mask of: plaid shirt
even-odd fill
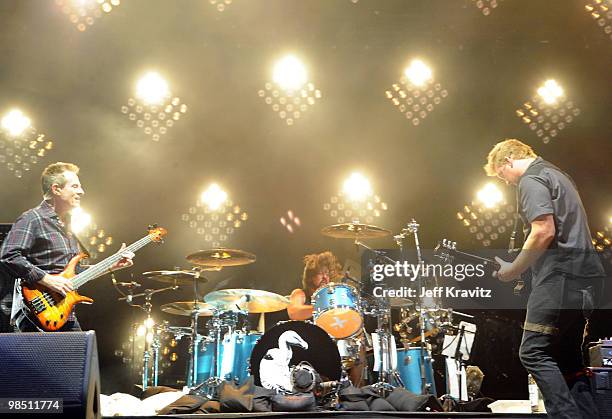
[[[0,250],[0,263],[8,275],[13,279],[20,278],[32,284],[42,279],[46,273],[55,274],[62,272],[72,257],[80,253],[76,237],[66,227],[50,204],[43,200],[38,207],[28,210],[19,217],[8,234]],[[72,312],[69,320],[75,320]]]

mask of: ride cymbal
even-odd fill
[[[217,249],[203,250],[189,254],[186,258],[190,263],[201,266],[212,267],[223,267],[247,265],[256,261],[256,257],[255,255],[245,251],[234,249],[217,248]]]
[[[371,225],[356,223],[345,223],[343,224],[338,224],[325,227],[321,230],[321,234],[335,238],[347,238],[351,239],[376,238],[383,237],[391,235],[391,231],[386,229]]]

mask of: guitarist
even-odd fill
[[[599,296],[602,289],[604,273],[603,267],[593,248],[585,210],[575,185],[570,177],[558,168],[535,154],[531,147],[515,139],[508,139],[495,145],[488,155],[488,160],[484,168],[488,176],[496,176],[507,183],[517,187],[517,207],[526,229],[526,238],[520,253],[512,263],[496,258],[501,267],[496,276],[502,281],[509,281],[517,278],[529,268],[532,272],[532,291],[529,297],[523,335],[520,350],[520,358],[523,365],[534,378],[543,395],[547,412],[550,418],[577,418],[582,417],[566,382],[579,376],[583,368],[581,345],[586,323],[594,307],[595,298]]]
[[[79,169],[75,164],[59,162],[46,166],[41,177],[44,200],[39,205],[25,212],[19,217],[8,234],[0,250],[0,264],[3,270],[15,284],[11,322],[17,331],[34,331],[41,330],[25,314],[15,280],[19,278],[31,284],[36,283],[64,296],[73,289],[71,280],[56,274],[61,273],[72,257],[80,253],[79,242],[70,229],[70,212],[80,206],[81,197],[85,194],[78,177]],[[73,310],[66,323],[59,331],[81,331],[80,326]],[[132,266],[133,252],[125,252],[122,258],[110,269],[117,269]],[[82,271],[84,267],[78,267],[77,272]]]

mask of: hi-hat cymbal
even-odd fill
[[[212,292],[206,295],[204,299],[209,304],[222,310],[236,310],[238,309],[247,311],[251,313],[262,313],[278,311],[284,309],[288,306],[289,302],[288,298],[282,296],[268,291],[249,289],[227,289]]]
[[[220,248],[218,249],[202,250],[186,256],[187,261],[193,264],[202,266],[213,267],[218,267],[239,266],[249,264],[256,261],[256,255],[241,250]]]
[[[345,223],[343,224],[338,224],[325,227],[321,230],[321,234],[335,238],[348,238],[352,239],[367,238],[376,238],[391,235],[391,231],[386,229],[371,225],[356,223]]]
[[[160,307],[161,311],[171,314],[178,315],[187,316],[191,316],[193,313],[195,305],[193,301],[185,301],[181,302],[174,302],[165,304]],[[198,316],[212,316],[214,312],[214,308],[212,305],[202,302],[197,302],[197,308]]]
[[[176,271],[166,270],[162,270],[158,271],[154,271],[146,272],[142,273],[142,276],[149,279],[152,279],[158,282],[180,285],[193,285],[194,279],[195,279],[200,283],[208,282],[206,278],[202,276],[199,276],[201,272],[193,271],[184,271],[180,270]]]

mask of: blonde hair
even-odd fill
[[[318,254],[312,254],[304,256],[304,263],[305,265],[302,278],[302,287],[309,298],[315,290],[313,289],[312,278],[318,274],[322,268],[327,268],[329,271],[329,277],[331,282],[340,276],[341,266],[334,254],[330,251],[326,251]]]
[[[57,162],[47,166],[43,171],[41,177],[41,183],[43,195],[46,200],[52,197],[52,185],[57,184],[61,187],[66,186],[67,180],[64,175],[64,172],[68,171],[77,174],[79,173],[79,167],[71,163]]]
[[[507,157],[511,157],[514,159],[536,158],[537,156],[530,146],[516,139],[505,139],[494,146],[489,153],[487,159],[487,164],[483,167],[488,177],[489,176],[497,176],[497,169],[505,163]]]

